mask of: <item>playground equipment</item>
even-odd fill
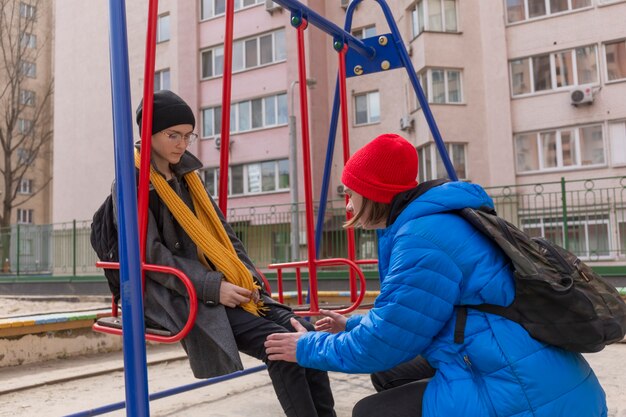
[[[141,417],[149,415],[146,361],[144,338],[168,342],[180,340],[193,325],[195,314],[195,295],[185,275],[171,268],[145,264],[150,148],[150,128],[152,124],[152,109],[158,0],[149,0],[146,62],[144,73],[144,101],[139,191],[135,190],[134,166],[126,26],[125,5],[124,0],[109,0],[112,97],[113,101],[114,141],[118,200],[119,263],[99,263],[101,267],[120,268],[121,282],[123,331],[106,326],[97,326],[96,330],[123,335],[127,415]],[[390,10],[384,0],[377,0],[387,20],[391,33],[360,40],[350,34],[352,16],[360,0],[353,0],[347,10],[344,30],[295,0],[274,0],[291,12],[291,23],[298,32],[298,60],[305,195],[307,241],[316,243],[308,245],[308,261],[270,265],[279,275],[278,290],[282,294],[281,270],[294,267],[298,277],[302,268],[308,268],[311,300],[310,309],[299,314],[312,315],[319,313],[316,270],[321,267],[347,265],[350,269],[351,306],[338,311],[344,314],[357,308],[365,293],[365,280],[358,264],[375,263],[374,259],[355,261],[353,232],[348,231],[349,259],[318,259],[319,246],[340,105],[341,109],[344,163],[350,155],[349,146],[346,89],[346,77],[358,76],[405,67],[422,108],[449,177],[457,181],[455,172]],[[306,71],[304,48],[304,32],[310,23],[333,37],[333,48],[338,52],[339,65],[324,174],[320,208],[316,231],[313,224],[313,202],[312,197]],[[142,298],[143,272],[147,270],[171,273],[183,280],[189,291],[190,303],[189,320],[181,333],[172,336],[144,335],[143,303]],[[230,109],[234,1],[230,0],[226,3],[222,108]],[[227,213],[227,193],[230,121],[229,112],[223,111],[222,116],[222,129],[221,136],[219,204],[222,211]],[[356,294],[356,275],[360,283],[360,294]],[[300,292],[302,280],[298,280]],[[117,316],[117,305],[113,311]]]

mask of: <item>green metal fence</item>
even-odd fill
[[[585,260],[601,266],[626,266],[626,177],[611,177],[588,180],[564,181],[538,184],[490,187],[485,189],[492,197],[500,215],[533,235],[542,235],[569,249]],[[6,230],[0,230],[0,248],[3,254],[2,275],[11,277],[37,275],[70,276],[101,275],[101,271],[95,267],[96,258],[89,241],[90,221],[75,221],[67,223],[47,225],[15,225]],[[306,259],[307,239],[305,229],[304,204],[298,206],[287,204],[228,209],[227,218],[247,249],[252,259],[259,268],[264,269],[271,263]],[[341,228],[345,218],[344,200],[337,200],[327,204],[319,258],[347,257],[346,232]],[[376,258],[376,234],[372,231],[356,230],[356,250],[358,259]],[[298,230],[292,228],[292,224],[299,224]]]
[[[562,178],[560,182],[485,188],[494,200],[498,213],[533,236],[543,236],[573,252],[583,260],[593,262],[626,262],[626,177],[609,177],[584,180],[567,181]]]

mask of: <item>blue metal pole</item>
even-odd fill
[[[343,30],[338,26],[331,22],[300,2],[295,0],[274,0],[274,2],[289,10],[294,14],[298,15],[307,20],[308,24],[312,24],[324,32],[332,36],[341,40],[363,56],[369,59],[373,59],[375,55],[375,50],[371,47],[367,46],[360,40],[351,35],[348,31]]]
[[[409,78],[416,93],[426,120],[429,126],[439,153],[448,175],[451,180],[458,181],[456,172],[451,162],[443,140],[436,123],[433,115],[418,80],[417,75],[402,39],[399,30],[391,12],[385,0],[376,0],[381,7],[386,18],[389,27],[393,36],[393,40],[396,44],[402,62],[407,71]],[[353,0],[349,5],[347,15],[352,16],[349,12],[355,8],[362,0]]]
[[[119,243],[121,290],[125,379],[125,387],[127,403],[127,416],[136,417],[149,417],[149,412],[146,355],[144,335],[143,300],[141,280],[141,271],[138,236],[137,197],[133,144],[133,128],[130,87],[125,5],[125,0],[109,0],[110,20],[110,60],[113,118],[118,224],[118,239]]]
[[[336,138],[339,108],[339,81],[337,78],[329,132],[325,163],[321,190],[320,195],[317,221],[315,231],[316,256],[319,258],[323,227],[327,202],[328,191],[330,180],[330,175],[332,168],[332,163]],[[307,295],[307,301],[309,296]]]
[[[174,388],[154,393],[150,395],[150,401],[177,394],[217,383],[227,380],[243,376],[266,369],[266,365],[260,365],[258,366],[229,374],[204,380]],[[120,402],[65,416],[66,417],[86,417],[99,415],[122,409],[125,407],[125,402]]]

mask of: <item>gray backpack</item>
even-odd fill
[[[457,212],[482,233],[495,242],[510,260],[514,275],[516,293],[513,303],[507,307],[487,304],[462,306],[458,307],[455,334],[455,342],[459,343],[463,341],[467,307],[505,317],[520,324],[537,340],[575,352],[598,352],[607,345],[623,339],[626,333],[626,304],[615,288],[572,253],[543,238],[532,238],[513,225],[498,217],[491,208],[483,208],[476,210],[467,208]]]

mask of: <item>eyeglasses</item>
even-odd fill
[[[160,133],[162,133],[168,137],[170,141],[171,141],[178,144],[182,140],[184,139],[186,144],[191,144],[195,142],[198,137],[198,134],[194,133],[189,133],[185,135],[180,134],[182,133],[177,132],[169,133],[165,131],[161,131]]]

